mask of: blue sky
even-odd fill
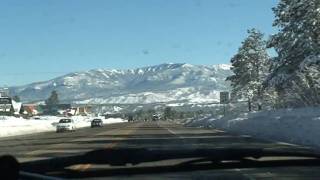
[[[241,42],[245,38],[247,29],[255,27],[269,35],[277,31],[271,26],[274,18],[271,8],[277,5],[278,0],[27,0],[0,0],[0,61],[1,65],[0,78],[0,86],[6,85],[10,86],[45,80],[71,72],[99,68],[114,68],[125,69],[159,64],[169,62],[200,64],[210,64],[229,63],[230,58],[235,54]]]

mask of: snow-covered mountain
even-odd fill
[[[57,91],[61,100],[66,102],[81,103],[104,103],[102,104],[119,103],[124,104],[168,102],[188,102],[197,103],[214,102],[218,101],[219,91],[229,90],[229,84],[224,80],[231,74],[230,65],[225,64],[208,66],[185,64],[163,64],[159,65],[127,70],[108,70],[100,69],[71,73],[48,81],[35,83],[23,86],[9,88],[12,95],[19,95],[23,101],[41,101],[47,98],[53,90]]]

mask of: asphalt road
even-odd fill
[[[233,135],[219,130],[198,128],[185,127],[181,125],[169,122],[138,122],[134,123],[123,123],[107,125],[102,128],[85,128],[72,132],[59,133],[51,132],[4,138],[0,138],[0,155],[9,154],[13,155],[21,162],[25,162],[58,157],[64,157],[83,154],[96,149],[133,148],[172,149],[178,149],[192,148],[196,149],[213,148],[261,148],[303,151],[310,151],[310,148],[278,142],[260,140],[247,136]],[[261,168],[253,169],[251,168],[241,169],[205,170],[181,172],[177,173],[170,172],[154,173],[148,173],[148,167],[161,167],[174,165],[186,160],[177,159],[173,160],[147,163],[136,166],[141,169],[145,168],[146,174],[129,174],[121,175],[112,173],[113,167],[89,164],[82,164],[68,167],[68,170],[75,172],[73,175],[67,176],[64,173],[63,177],[71,177],[84,178],[84,173],[88,173],[103,169],[109,169],[109,173],[101,174],[97,174],[91,173],[91,175],[103,176],[111,178],[115,178],[158,179],[210,179],[214,178],[223,179],[319,179],[320,175],[320,170],[319,166],[309,167],[298,166],[294,167]],[[61,176],[60,172],[46,173],[46,175],[57,176]],[[133,168],[133,166],[116,168]]]

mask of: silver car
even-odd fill
[[[56,128],[56,132],[72,131],[75,131],[76,130],[76,126],[75,125],[74,120],[70,119],[61,119],[57,125]]]

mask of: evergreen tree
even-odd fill
[[[19,96],[15,95],[12,99],[17,102],[21,102],[21,100]]]
[[[45,101],[46,105],[50,106],[51,105],[55,105],[59,104],[59,102],[58,93],[54,90],[53,92],[52,90],[50,97]]]
[[[270,39],[269,47],[273,47],[278,52],[277,62],[277,66],[268,79],[268,84],[276,88],[281,97],[286,99],[286,103],[294,103],[308,105],[320,104],[320,24],[320,0],[281,0],[278,5],[273,10],[275,14],[276,18],[274,22],[274,26],[279,28],[279,32]],[[301,102],[296,102],[298,100]]]
[[[166,120],[172,118],[173,112],[171,108],[172,107],[166,107],[164,110],[164,119]]]
[[[57,112],[57,106],[59,103],[58,93],[54,90],[53,92],[52,90],[50,97],[45,101],[47,108],[47,113],[52,114],[56,114]]]
[[[269,58],[266,49],[266,43],[263,39],[263,34],[259,31],[255,29],[250,29],[252,30],[248,30],[248,37],[244,41],[239,49],[237,54],[231,59],[232,67],[231,69],[235,74],[227,78],[227,80],[231,81],[231,85],[233,89],[232,96],[237,96],[246,97],[248,100],[248,108],[250,112],[252,109],[252,102],[254,99],[257,103],[258,109],[261,110],[262,108],[263,92],[263,87],[262,85],[267,75],[269,67]]]

